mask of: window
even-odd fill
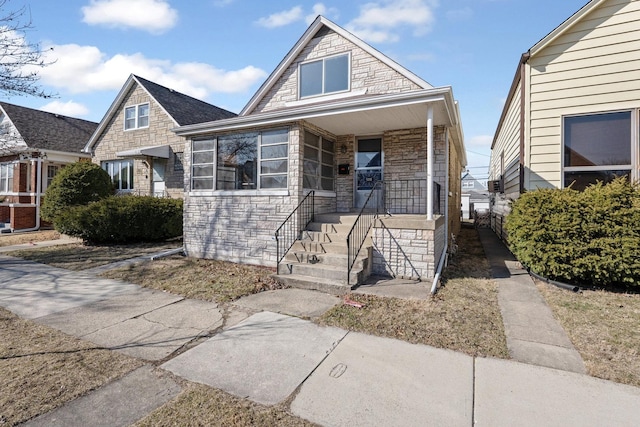
[[[463,181],[462,184],[462,188],[467,189],[473,189],[475,186],[473,181]]]
[[[125,130],[135,129],[140,128],[144,128],[149,126],[149,104],[145,103],[125,108]]]
[[[111,177],[115,187],[116,191],[130,191],[134,189],[134,165],[133,160],[114,160],[112,161],[108,161],[102,162],[102,167]]]
[[[299,98],[345,91],[349,90],[349,54],[341,54],[343,55],[329,57],[314,61],[301,64],[299,68],[299,74],[300,78],[299,87]]]
[[[0,163],[0,192],[6,193],[13,192],[14,163]]]
[[[316,135],[306,130],[304,136],[304,152],[303,175],[303,187],[306,189],[334,191],[335,187],[334,168],[334,142]]]
[[[564,185],[568,186],[572,184],[572,188],[581,190],[590,184],[600,181],[607,183],[619,176],[630,176],[632,165],[631,136],[632,120],[630,111],[621,112],[576,116],[564,118]]]
[[[278,189],[287,188],[288,160],[288,129],[277,129],[273,130],[226,135],[206,140],[193,140],[192,145],[192,190],[233,190]]]
[[[53,179],[55,177],[59,170],[59,166],[55,165],[48,165],[47,168],[46,189],[50,186]]]

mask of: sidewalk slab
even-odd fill
[[[536,426],[580,426],[584,427],[609,426],[626,427],[637,426],[640,419],[640,389],[570,372],[497,359],[477,358],[475,372],[476,384],[474,420],[476,426],[508,427],[516,425],[521,427]]]
[[[98,427],[128,426],[142,418],[174,397],[181,391],[181,387],[167,375],[147,365],[136,370],[119,380],[98,389],[55,410],[26,423],[25,426],[34,427],[44,426],[77,427],[83,427],[87,426]]]
[[[82,243],[82,239],[67,236],[59,239],[52,240],[38,241],[21,244],[0,247],[0,253],[2,253],[20,250],[26,250],[33,249],[56,246],[61,245],[65,245],[77,243]]]
[[[346,334],[346,331],[329,327],[321,327],[310,322],[297,318],[269,312],[262,312],[253,315],[241,323],[218,334],[194,348],[164,363],[161,367],[189,380],[218,388],[240,397],[247,398],[266,405],[272,405],[283,401],[299,386]]]
[[[350,332],[305,382],[291,405],[292,412],[296,415],[324,426],[378,425],[383,426],[471,426],[473,410],[473,358],[463,354],[422,345],[416,345],[397,340]]]
[[[491,273],[498,286],[498,301],[505,329],[505,333],[510,356],[517,361],[580,373],[586,373],[586,369],[580,355],[575,349],[566,332],[555,319],[551,310],[539,292],[529,274],[497,236],[490,229],[478,229],[478,233],[491,269]]]
[[[0,288],[1,294],[0,305],[24,318],[32,319],[117,296],[135,292],[139,286],[114,280],[99,278],[85,273],[72,271],[11,257],[0,255]]]
[[[267,311],[304,318],[315,318],[319,317],[341,301],[339,297],[317,291],[293,288],[288,289],[272,290],[246,296],[234,302],[235,305],[246,308],[258,311]]]

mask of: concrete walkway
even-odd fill
[[[505,328],[508,349],[511,357],[517,361],[580,373],[586,373],[584,363],[564,330],[555,319],[550,309],[539,292],[529,274],[515,258],[498,237],[489,229],[478,229],[479,236],[491,268],[492,276],[498,285],[498,300]]]
[[[77,238],[66,236],[62,236],[61,238],[53,240],[39,241],[0,247],[0,253],[4,253],[12,251],[27,249],[41,248],[62,245],[70,244],[75,243],[80,243],[83,241]]]
[[[310,291],[289,295],[304,302],[291,304],[273,294],[265,294],[267,311],[262,311],[258,297],[235,303],[230,314],[215,304],[186,300],[169,294],[149,291],[130,284],[98,278],[89,274],[61,270],[0,255],[0,305],[20,315],[108,347],[149,361],[147,365],[118,380],[31,421],[26,425],[128,425],[178,394],[181,388],[174,375],[218,388],[235,395],[269,405],[285,405],[294,414],[325,426],[368,425],[419,426],[439,425],[464,426],[532,426],[565,425],[598,426],[602,425],[635,426],[640,418],[640,389],[601,380],[577,373],[506,360],[475,358],[451,351],[320,326],[305,319],[332,305],[336,300]]]

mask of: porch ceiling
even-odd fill
[[[427,123],[427,111],[430,104],[434,109],[434,125],[442,125],[451,126],[447,110],[443,102],[424,102],[407,105],[382,106],[365,110],[350,111],[328,112],[305,118],[309,122],[335,135],[344,135],[351,134],[360,135],[375,134],[390,130],[426,127]]]

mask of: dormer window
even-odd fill
[[[124,129],[128,130],[140,128],[145,128],[149,126],[149,104],[147,103],[137,105],[128,107],[125,108],[125,124]]]
[[[328,57],[300,64],[299,69],[299,98],[302,98],[339,92],[349,91],[349,82],[350,56],[348,53],[335,56]]]

